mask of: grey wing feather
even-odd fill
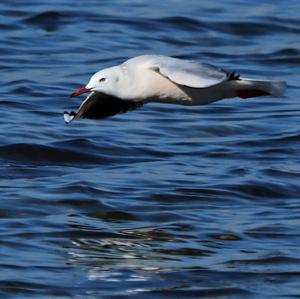
[[[197,61],[184,60],[168,57],[167,59],[165,57],[156,59],[150,67],[153,70],[177,84],[182,85],[193,88],[205,88],[213,86],[219,84],[227,79],[227,73],[223,70],[209,64],[196,62]]]

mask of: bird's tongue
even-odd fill
[[[85,87],[82,87],[78,89],[73,92],[70,96],[71,97],[79,96],[79,95],[90,91],[91,90]]]

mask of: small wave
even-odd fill
[[[281,25],[273,23],[268,23],[264,21],[254,22],[255,21],[249,22],[244,22],[238,21],[240,22],[212,22],[207,24],[210,28],[219,32],[235,35],[241,37],[252,37],[272,34],[285,33],[290,32],[300,34],[300,29],[295,27],[290,27],[286,25]]]
[[[59,26],[60,27],[63,14],[59,12],[53,11],[46,11],[48,12],[44,12],[36,14],[30,17],[24,19],[23,22],[27,24],[37,26],[42,29],[49,32],[58,30]]]
[[[244,198],[250,198],[255,200],[262,199],[276,199],[297,198],[300,191],[299,187],[285,184],[276,184],[264,181],[265,182],[257,181],[253,181],[246,183],[232,185],[230,188],[233,192],[237,192],[239,194]]]
[[[0,148],[0,153],[1,157],[11,161],[14,161],[26,163],[39,163],[64,164],[76,164],[95,163],[100,164],[109,162],[105,158],[85,153],[75,152],[77,151],[65,150],[56,148],[49,146],[38,144],[27,144],[22,143],[18,144],[13,144],[2,146]]]
[[[239,260],[233,260],[228,263],[232,264],[251,265],[256,265],[254,264],[260,265],[263,267],[266,265],[271,264],[269,265],[280,264],[300,264],[300,259],[298,258],[285,256],[279,255],[274,256],[270,257],[253,259]]]
[[[168,25],[169,26],[176,27],[182,30],[182,29],[199,32],[202,31],[204,31],[206,27],[205,23],[202,22],[196,19],[182,16],[171,16],[173,17],[168,17],[157,19],[156,21],[160,23],[164,24],[164,26]]]
[[[220,297],[224,297],[233,296],[242,298],[238,296],[248,296],[253,295],[255,294],[251,292],[241,288],[203,288],[199,289],[195,288],[187,289],[180,289],[176,288],[178,289],[166,289],[153,291],[148,293],[154,296],[154,297],[164,295],[171,296],[172,298],[176,297],[181,298],[198,298],[209,297],[213,298]]]

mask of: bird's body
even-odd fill
[[[82,104],[77,112],[65,113],[65,121],[68,123],[74,119],[85,118],[102,118],[133,109],[146,103],[152,102],[171,103],[185,105],[205,105],[222,99],[235,97],[246,98],[269,95],[278,96],[282,94],[285,88],[285,83],[281,81],[277,81],[257,80],[242,78],[234,73],[230,73],[209,64],[159,55],[145,55],[132,58],[119,65],[102,70],[93,75],[87,85],[74,92],[71,96],[76,96],[88,91],[92,92]]]

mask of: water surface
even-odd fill
[[[299,1],[253,1],[248,5],[243,1],[218,1],[206,3],[198,1],[80,1],[38,1],[4,0],[0,3],[1,127],[0,151],[1,179],[0,222],[0,298],[294,298],[300,296],[300,224],[299,220],[300,204],[300,153],[299,110],[300,37]],[[64,125],[62,111],[77,108],[82,99],[69,100],[68,96],[74,89],[87,83],[89,76],[99,69],[119,63],[128,58],[147,53],[156,53],[209,62],[247,76],[285,80],[289,83],[286,95],[280,98],[267,97],[248,100],[230,99],[202,107],[150,104],[129,113],[102,120],[84,120]]]

